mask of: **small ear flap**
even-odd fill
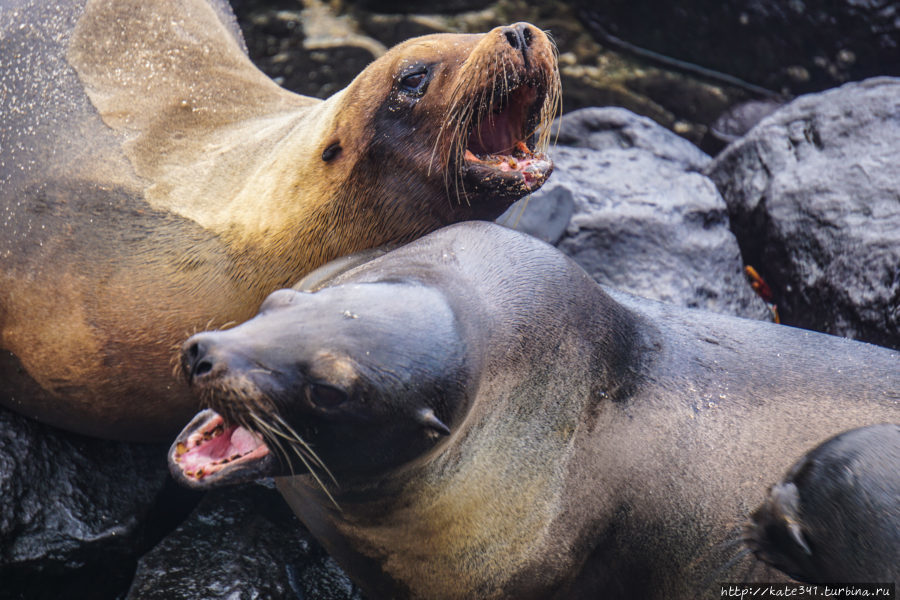
[[[799,545],[808,556],[812,556],[812,552],[805,540],[799,525],[795,522],[788,522],[788,531],[793,540]]]
[[[442,435],[450,435],[451,431],[448,426],[443,423],[435,414],[431,408],[423,408],[418,411],[418,418],[423,425],[437,432]]]
[[[341,152],[342,148],[339,142],[334,142],[325,149],[322,154],[322,160],[327,162],[333,159]]]

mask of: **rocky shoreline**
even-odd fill
[[[799,97],[770,114],[714,157],[703,151],[714,110],[692,122],[657,103],[627,100],[632,91],[586,93],[587,84],[566,67],[569,39],[578,28],[570,24],[557,39],[572,89],[568,108],[615,103],[632,108],[587,108],[568,112],[558,124],[558,144],[552,152],[557,170],[543,189],[512,207],[498,222],[536,235],[570,255],[601,284],[662,301],[756,319],[771,319],[773,314],[747,283],[743,266],[752,265],[770,285],[784,323],[900,349],[900,174],[895,167],[900,148],[900,78],[881,77]],[[267,482],[201,495],[176,488],[165,470],[165,447],[101,441],[61,432],[0,408],[0,598],[286,598],[359,599],[362,595],[309,535]],[[241,3],[237,4],[245,32],[258,31],[247,44],[265,69],[287,86],[296,76],[326,95],[363,66],[384,43],[365,33],[374,31],[377,14],[354,8],[369,19],[329,45],[304,47],[303,21],[318,4],[309,2],[305,11]],[[469,17],[384,16],[379,27],[398,38],[440,27],[480,27],[490,19],[483,10]],[[699,89],[696,106],[715,96],[707,82],[694,82],[682,89]],[[304,71],[295,62],[301,51],[319,61],[320,71]],[[718,91],[721,111],[746,93]],[[652,115],[667,128],[633,110]]]

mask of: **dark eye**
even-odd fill
[[[348,396],[343,390],[329,385],[314,383],[308,386],[308,395],[311,402],[316,406],[322,408],[334,408],[347,400]]]
[[[421,95],[426,90],[428,79],[427,72],[425,69],[403,76],[400,81],[400,85],[404,92],[416,95]]]

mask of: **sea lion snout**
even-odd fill
[[[231,363],[241,360],[238,355],[228,350],[228,346],[220,343],[218,332],[204,332],[193,336],[184,343],[181,350],[181,360],[182,372],[187,380],[192,386],[200,384],[220,376],[235,366]]]
[[[521,51],[526,62],[528,61],[528,55],[535,33],[531,30],[535,27],[525,22],[520,22],[509,26],[502,27],[501,30],[510,46],[514,49]]]

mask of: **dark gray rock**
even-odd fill
[[[596,150],[639,148],[645,150],[658,157],[681,165],[687,170],[701,171],[712,160],[709,156],[687,140],[662,127],[651,119],[637,115],[627,109],[616,107],[594,107],[577,110],[567,114],[555,122],[557,144],[563,146],[590,148]]]
[[[214,491],[206,495],[194,512],[180,527],[142,558],[127,598],[137,600],[188,598],[243,600],[255,599],[278,600],[283,599],[362,600],[361,593],[295,517],[274,487],[258,484],[239,487]]]
[[[590,109],[562,117],[560,139],[582,147],[558,146],[551,152],[557,168],[543,189],[515,205],[497,221],[555,244],[589,272],[598,282],[633,294],[690,307],[760,319],[770,319],[769,310],[746,283],[737,242],[728,227],[727,209],[712,181],[693,170],[709,161],[708,157],[681,138],[646,119],[619,109]]]
[[[896,167],[900,149],[900,78],[878,78],[799,98],[762,121],[748,135],[725,150],[707,169],[728,205],[733,230],[737,236],[746,263],[754,265],[772,288],[783,322],[900,349],[900,172]]]
[[[564,186],[555,186],[541,191],[514,204],[502,215],[495,221],[500,224],[529,234],[553,245],[557,245],[563,237],[576,210],[575,202],[572,190]],[[557,172],[559,167],[557,162]]]
[[[0,408],[0,583],[0,599],[111,598],[127,588],[136,560],[147,539],[147,524],[166,481],[165,449],[157,446],[129,444],[90,439],[60,431],[27,419]]]

